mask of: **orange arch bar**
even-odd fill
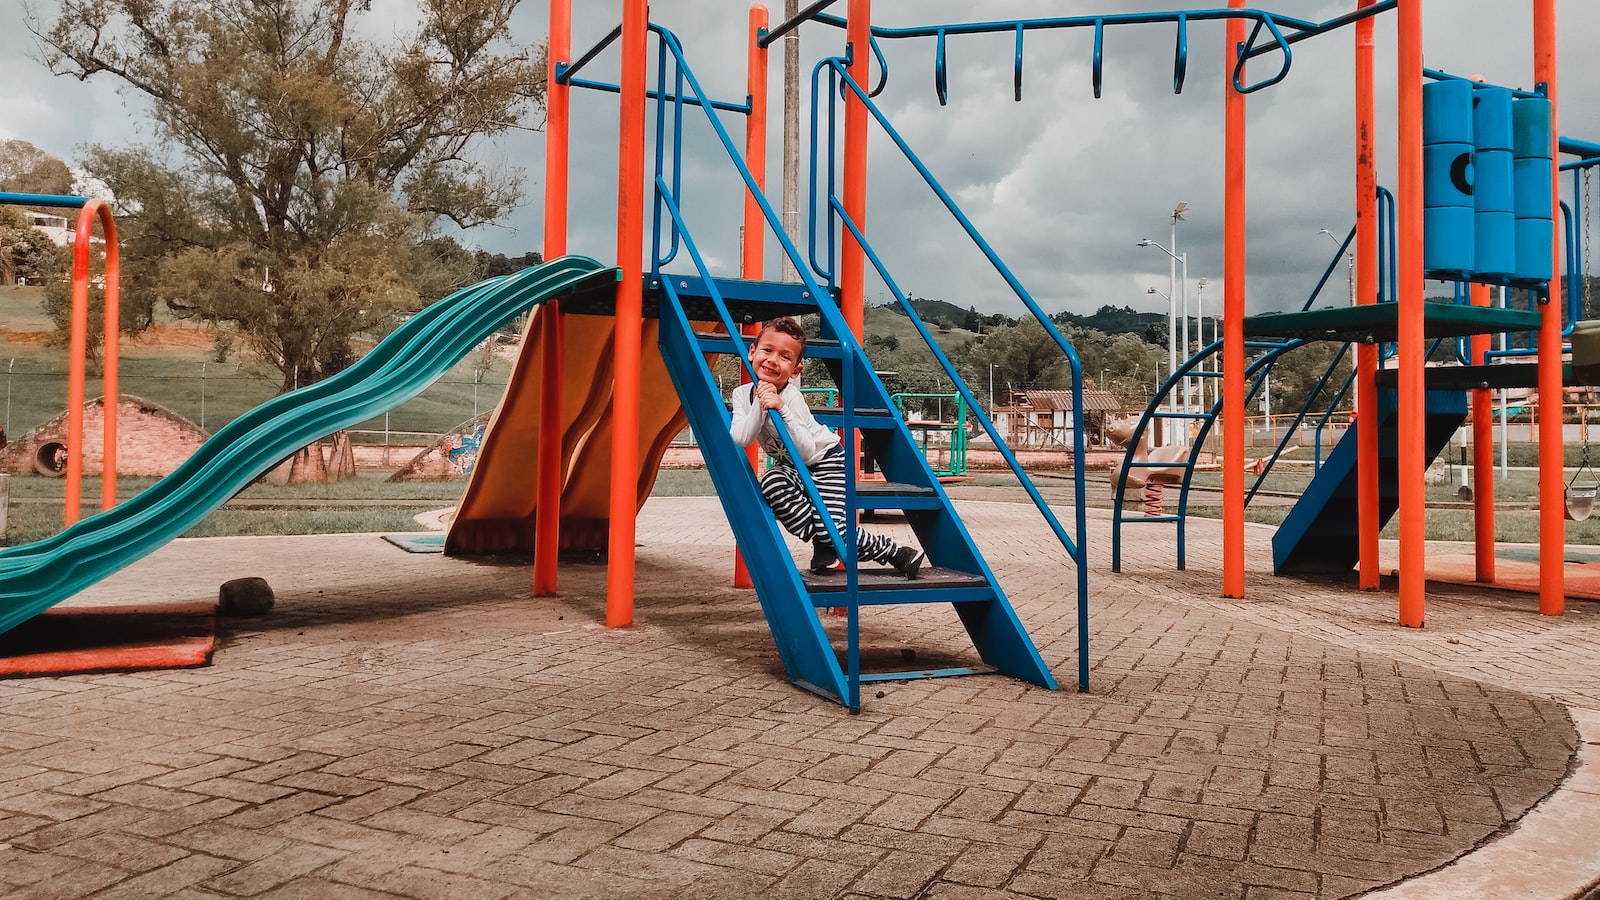
[[[109,509],[115,505],[119,343],[120,263],[115,224],[109,205],[95,197],[82,206],[78,220],[75,237],[69,349],[68,424],[64,524],[71,525],[79,520],[82,495],[84,436],[83,411],[87,373],[88,294],[92,231],[95,218],[100,219],[105,238],[104,366],[103,371],[104,401],[103,432],[104,440],[101,509]]]

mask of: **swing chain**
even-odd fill
[[[1582,445],[1582,450],[1579,465],[1570,479],[1567,484],[1569,490],[1576,483],[1580,475],[1587,470],[1590,474],[1589,482],[1596,481],[1595,473],[1590,460],[1588,444],[1586,440]]]
[[[1594,210],[1595,202],[1600,202],[1600,196],[1593,196],[1594,167],[1585,167],[1582,171],[1582,183],[1579,201],[1583,204],[1582,241],[1581,265],[1586,272],[1593,263],[1592,248]],[[1580,314],[1587,314],[1588,301],[1585,296],[1584,308]],[[1582,286],[1580,285],[1580,293],[1587,295]]]

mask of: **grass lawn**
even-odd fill
[[[419,511],[455,504],[463,488],[462,482],[387,484],[386,473],[362,472],[356,479],[333,485],[253,486],[189,531],[189,536],[421,530],[412,517]],[[162,318],[151,333],[124,345],[120,370],[121,391],[149,399],[214,430],[278,393],[280,374],[237,357],[221,363],[215,360],[210,331],[202,326]],[[48,343],[51,326],[40,305],[41,288],[0,287],[0,362],[6,365],[4,422],[9,435],[18,435],[63,411],[66,396],[65,351]],[[427,391],[386,415],[358,425],[356,430],[438,434],[497,404],[510,370],[509,352],[488,373],[474,373],[471,361],[459,364]],[[39,540],[61,529],[63,480],[37,477],[13,477],[6,544]],[[1503,541],[1537,542],[1537,472],[1515,468],[1497,484],[1496,538]],[[1274,469],[1245,515],[1251,521],[1277,525],[1312,476],[1311,466],[1292,461]],[[1428,486],[1427,537],[1432,540],[1471,540],[1472,510],[1458,498],[1459,466],[1448,482]],[[953,497],[1029,502],[1010,474],[978,473],[972,482],[949,488]],[[660,472],[654,496],[706,496],[714,492],[706,471],[673,469]],[[869,328],[874,334],[893,335],[906,347],[921,344],[908,320],[885,309],[868,309]],[[1220,472],[1200,472],[1190,506],[1192,516],[1220,516]],[[1568,543],[1600,544],[1600,519],[1566,523]],[[1041,477],[1040,490],[1053,505],[1071,503],[1070,480]],[[1512,466],[1531,466],[1537,462],[1537,445],[1513,442],[1507,450]],[[1105,472],[1091,472],[1090,504],[1105,508],[1111,502]],[[120,478],[119,493],[124,499],[149,486],[154,479]],[[972,334],[957,328],[937,335],[946,348],[973,338]],[[99,484],[85,483],[86,515],[98,509]],[[1577,466],[1584,449],[1576,444],[1566,447],[1567,465]],[[1397,524],[1390,522],[1383,536],[1397,537]],[[92,380],[87,393],[98,396],[100,384]]]
[[[216,361],[209,328],[160,317],[151,333],[123,343],[119,366],[119,392],[148,399],[213,431],[279,393],[282,377],[278,371],[238,354],[223,362]],[[41,287],[0,287],[0,362],[5,378],[4,424],[7,435],[17,436],[62,413],[66,405],[68,359],[64,348],[49,344],[51,325],[40,309]],[[413,432],[439,435],[497,404],[510,373],[512,348],[507,346],[489,371],[476,374],[470,359],[456,365],[426,391],[391,412],[355,426],[355,430],[384,431]],[[92,398],[103,393],[99,378],[90,378],[85,393]]]
[[[1495,534],[1497,542],[1538,543],[1537,471],[1513,468],[1503,480],[1496,480]],[[1425,486],[1427,504],[1425,532],[1426,540],[1471,541],[1474,536],[1474,514],[1471,503],[1459,497],[1459,467],[1454,480]],[[1248,522],[1279,525],[1312,477],[1310,466],[1286,466],[1273,470],[1244,514]],[[1017,480],[1008,473],[980,473],[969,483],[948,488],[954,498],[988,499],[1029,503]],[[1220,494],[1221,476],[1219,472],[1198,472],[1194,477],[1195,488],[1187,510],[1190,516],[1221,518]],[[1565,543],[1600,545],[1600,515],[1584,522],[1565,522]],[[1055,507],[1072,503],[1072,481],[1064,478],[1035,478],[1041,493]],[[1111,494],[1106,471],[1089,472],[1089,506],[1109,509]],[[1393,517],[1381,533],[1382,538],[1398,539],[1398,521]],[[1166,495],[1169,505],[1176,503],[1176,490],[1169,489]],[[1247,477],[1247,491],[1253,483],[1253,477]]]
[[[427,528],[415,520],[416,514],[452,506],[460,499],[465,482],[387,482],[388,472],[361,470],[356,478],[332,484],[301,484],[278,486],[259,482],[246,487],[229,504],[211,514],[184,535],[188,537],[245,535],[423,531]],[[4,545],[17,545],[47,538],[62,529],[65,479],[15,475],[8,480],[10,499]],[[708,496],[714,494],[709,474],[703,469],[665,469],[660,472],[652,496]],[[156,482],[155,478],[122,476],[117,483],[118,500],[128,500]],[[84,479],[82,516],[87,517],[99,511],[101,488],[98,477]]]

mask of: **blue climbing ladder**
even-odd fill
[[[820,301],[802,285],[670,276],[653,279],[646,305],[660,314],[660,348],[738,543],[790,680],[800,687],[859,710],[861,683],[997,672],[1052,689],[1057,685],[998,583],[859,346],[829,296]],[[883,483],[847,483],[847,520],[854,521],[853,511],[902,511],[928,557],[918,579],[908,582],[892,570],[869,564],[819,576],[798,566],[761,494],[745,451],[729,437],[731,414],[708,361],[716,354],[747,355],[747,344],[735,333],[739,323],[810,311],[823,312],[820,338],[808,342],[807,359],[829,370],[854,407],[817,411],[818,420],[845,432],[859,432],[887,481]],[[858,616],[861,608],[950,603],[971,639],[979,659],[972,665],[931,669],[861,672]],[[851,618],[843,649],[834,647],[818,610],[844,607]],[[714,333],[706,323],[723,322]]]
[[[1357,429],[1347,430],[1273,536],[1274,571],[1281,575],[1349,572],[1359,561],[1357,458]],[[1391,388],[1378,389],[1379,495],[1379,528],[1399,509],[1397,392]],[[1431,461],[1447,446],[1450,439],[1469,414],[1465,392],[1450,390],[1430,390],[1425,393],[1425,457]]]

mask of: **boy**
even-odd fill
[[[733,390],[731,435],[742,447],[758,440],[774,463],[761,478],[761,492],[780,523],[794,536],[812,543],[815,552],[808,568],[820,575],[832,570],[839,558],[820,515],[805,492],[804,483],[765,411],[777,409],[795,446],[812,477],[839,532],[844,533],[845,454],[838,436],[815,420],[794,380],[802,373],[806,338],[798,321],[788,316],[765,323],[750,352],[750,361],[758,380]],[[858,560],[886,562],[908,580],[917,578],[924,555],[914,547],[901,547],[889,537],[858,530]]]

